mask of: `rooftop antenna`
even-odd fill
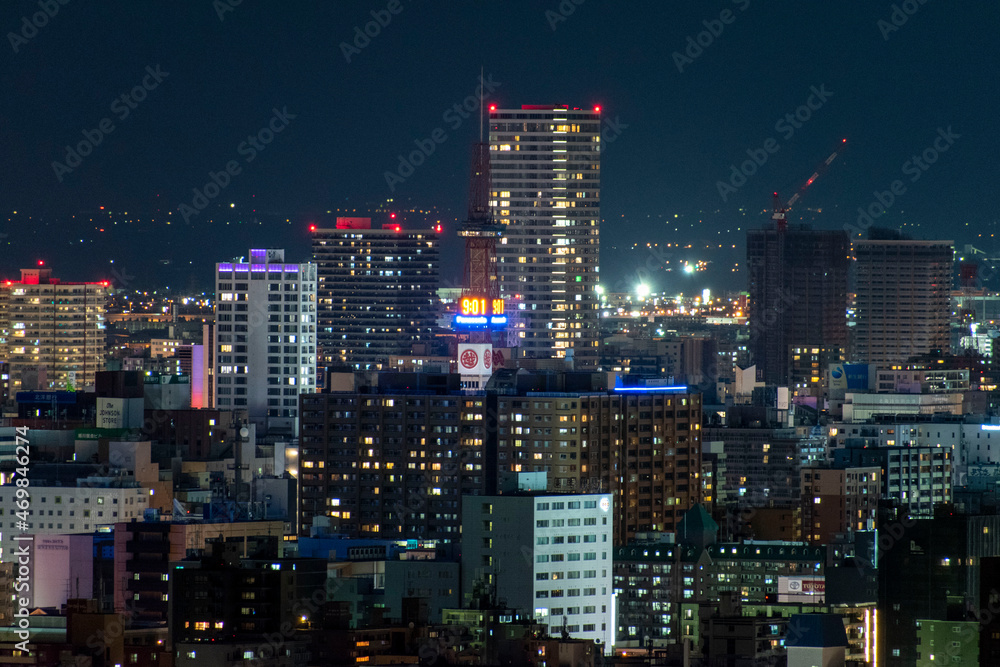
[[[483,126],[484,112],[483,105],[484,83],[484,68],[481,64],[481,71],[479,91],[480,91],[480,143],[484,142],[483,141]]]

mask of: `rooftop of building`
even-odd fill
[[[32,269],[20,269],[21,281],[6,280],[2,282],[5,286],[22,285],[44,285],[67,286],[87,286],[110,287],[110,281],[88,282],[66,282],[52,276],[52,270],[49,268],[34,268]]]

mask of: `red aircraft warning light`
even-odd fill
[[[317,226],[315,225],[310,225],[309,227],[309,231],[311,232],[315,232],[317,230]]]

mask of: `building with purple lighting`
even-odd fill
[[[273,429],[296,431],[298,415],[298,394],[315,392],[316,364],[316,299],[317,271],[315,263],[286,264],[283,249],[250,249],[250,262],[227,262],[216,264],[216,327],[214,345],[215,362],[212,383],[216,407],[227,410],[246,409],[251,420]]]

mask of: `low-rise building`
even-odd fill
[[[556,495],[516,493],[476,498],[463,506],[463,539],[462,562],[463,591],[473,591],[478,583],[494,589],[510,609],[522,612],[532,612],[544,631],[554,634],[562,631],[572,637],[600,641],[607,651],[614,644],[612,509],[612,494],[574,494]]]

